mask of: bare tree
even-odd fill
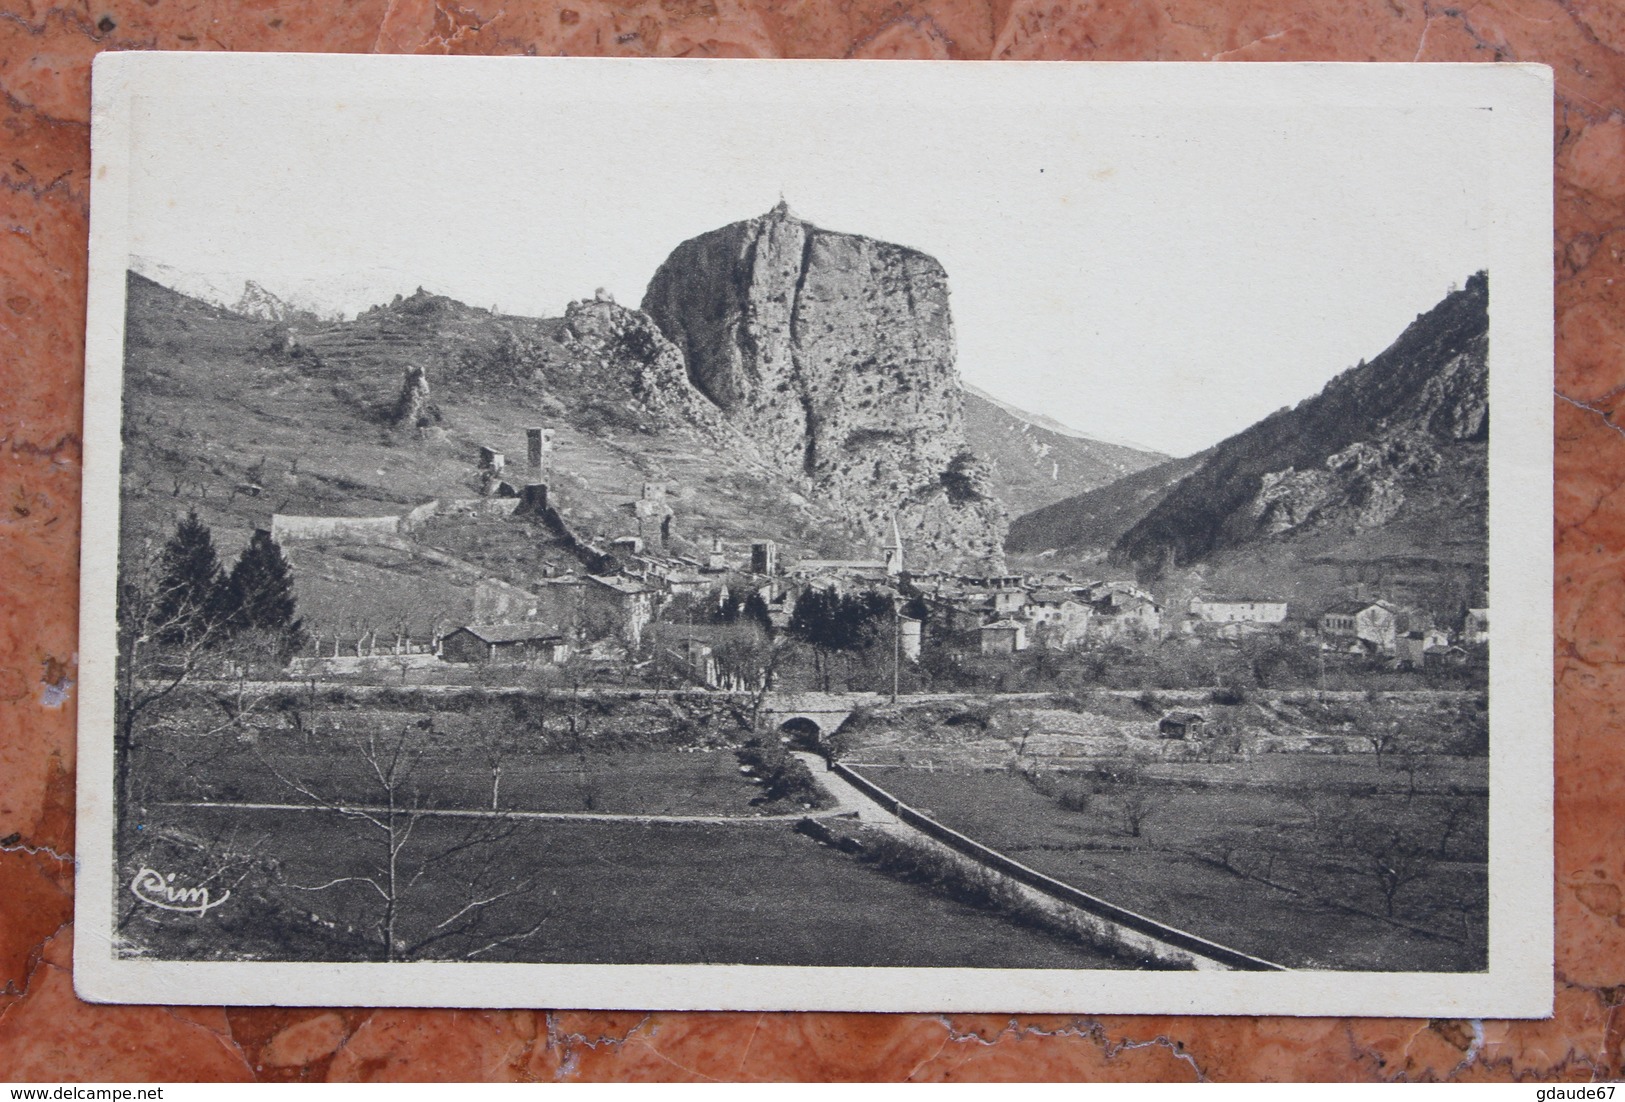
[[[1393,751],[1398,747],[1400,738],[1397,724],[1386,723],[1378,718],[1369,726],[1362,730],[1361,735],[1371,747],[1374,754],[1377,768],[1381,769],[1384,754]]]
[[[1427,876],[1433,866],[1433,854],[1428,846],[1407,836],[1403,830],[1389,823],[1365,822],[1355,830],[1352,837],[1356,868],[1375,884],[1384,902],[1384,912],[1387,917],[1393,918],[1396,896],[1408,885]]]
[[[1120,817],[1127,832],[1133,837],[1140,837],[1144,823],[1160,805],[1161,801],[1153,789],[1147,784],[1144,769],[1138,761],[1131,760],[1123,763],[1113,770],[1112,787]]]
[[[420,793],[418,771],[425,752],[408,726],[392,738],[364,737],[353,747],[369,792],[366,800],[347,797],[299,777],[262,755],[260,760],[272,775],[315,807],[333,812],[361,826],[371,854],[366,871],[333,877],[320,884],[292,885],[298,892],[325,893],[360,912],[360,924],[384,960],[473,959],[536,936],[548,922],[552,909],[529,906],[523,919],[502,921],[501,905],[534,895],[537,876],[514,877],[514,847],[508,844],[518,831],[518,820],[498,812],[442,809],[427,806]]]
[[[1140,837],[1145,820],[1160,806],[1160,802],[1153,793],[1142,784],[1135,784],[1120,789],[1117,794],[1118,809],[1126,829],[1131,837]]]
[[[1434,824],[1437,837],[1434,852],[1435,859],[1448,860],[1450,844],[1472,821],[1477,801],[1454,788],[1444,800]]]
[[[200,617],[188,601],[175,599],[180,591],[174,582],[165,578],[158,552],[149,545],[137,560],[125,564],[120,576],[117,617],[118,666],[115,699],[115,769],[120,818],[130,811],[136,778],[134,757],[142,741],[142,733],[157,714],[181,701],[192,683],[220,667],[220,647],[227,637],[223,623],[215,617]]]

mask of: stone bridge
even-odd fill
[[[761,725],[764,729],[819,736],[833,732],[859,707],[881,703],[887,698],[877,693],[768,693],[759,712]]]

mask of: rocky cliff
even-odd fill
[[[825,231],[795,216],[782,203],[766,215],[724,227],[680,244],[652,278],[641,307],[684,356],[689,378],[782,474],[799,480],[878,546],[896,515],[914,564],[968,565],[1001,555],[1004,511],[980,481],[961,477],[969,462],[946,275],[937,260],[911,249],[854,235]]]

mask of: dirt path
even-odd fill
[[[755,816],[629,814],[553,812],[475,809],[397,809],[398,814],[429,818],[447,818],[652,824],[755,825],[759,824],[784,825],[810,816],[804,812]],[[387,814],[390,808],[380,805],[333,805],[261,803],[211,801],[170,801],[157,805],[171,808],[321,812],[344,814]],[[838,813],[826,810],[812,814],[816,818]]]
[[[793,755],[804,763],[822,789],[836,801],[836,808],[820,811],[819,816],[855,816],[860,822],[897,828],[910,831],[896,816],[875,802],[839,775],[827,769],[825,760],[817,754],[801,751],[792,751]]]

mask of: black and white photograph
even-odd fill
[[[97,59],[86,437],[78,990],[100,1001],[782,1009],[1545,1015],[1551,1005],[1550,72],[1537,67],[684,62],[148,55]]]

